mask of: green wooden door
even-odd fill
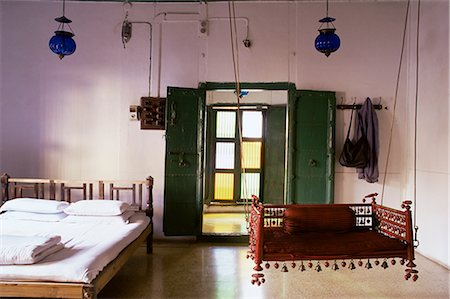
[[[200,233],[201,216],[202,180],[202,144],[204,113],[204,103],[205,97],[204,92],[196,89],[179,88],[169,87],[167,95],[166,110],[166,149],[165,172],[164,203],[163,231],[166,236],[181,236],[196,235]]]
[[[300,90],[289,98],[288,109],[289,124],[288,183],[288,196],[287,200],[293,203],[299,203],[303,204],[312,203],[333,203],[334,199],[334,142],[335,120],[335,92],[313,91]]]
[[[265,140],[264,159],[264,190],[262,198],[264,203],[279,204],[284,204],[285,168],[286,134],[286,105],[281,105],[279,106],[269,106],[266,112]]]

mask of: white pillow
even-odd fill
[[[81,200],[71,204],[66,208],[64,210],[65,213],[69,215],[90,216],[113,216],[120,215],[124,212],[130,209],[130,204],[121,201],[107,200]]]
[[[112,216],[98,216],[76,215],[69,215],[63,219],[62,218],[61,222],[70,223],[89,223],[114,224],[125,224],[129,223],[129,218],[136,213],[132,210],[127,210],[129,211],[125,211],[123,214]]]
[[[2,220],[6,219],[21,220],[31,220],[35,221],[52,222],[56,222],[68,216],[64,212],[49,214],[28,212],[14,211],[7,211],[1,214],[0,215],[0,219]]]
[[[6,201],[0,208],[0,212],[5,211],[14,211],[29,212],[49,214],[53,214],[62,212],[65,208],[69,206],[69,203],[62,201],[51,200],[30,198],[18,198]]]

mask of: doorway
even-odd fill
[[[286,110],[288,94],[287,90],[244,89],[241,93],[239,109],[236,103],[236,96],[233,89],[227,90],[210,90],[206,92],[206,101],[205,154],[205,186],[202,217],[202,235],[229,236],[241,236],[248,235],[247,217],[252,194],[262,199],[270,187],[278,190],[278,198],[283,202],[285,191],[284,175],[286,151],[286,139],[282,138],[276,142],[277,153],[273,156],[274,136],[286,136]],[[278,182],[274,185],[270,179],[275,172],[267,173],[266,168],[273,170],[273,159],[276,155],[278,159]],[[274,115],[271,111],[275,108],[283,113],[277,113],[276,126]],[[276,134],[272,133],[274,127],[278,128]]]
[[[199,88],[168,87],[166,106],[166,150],[165,163],[163,231],[166,236],[201,236],[211,234],[226,236],[235,234],[246,236],[246,226],[245,213],[251,194],[259,195],[261,201],[266,204],[319,203],[332,203],[334,186],[334,156],[335,92],[326,91],[296,90],[295,85],[290,83],[242,83],[240,90],[244,92],[241,103],[242,111],[263,113],[256,118],[261,119],[262,137],[247,136],[248,149],[257,149],[252,156],[260,164],[247,167],[244,171],[236,166],[236,148],[241,146],[242,141],[232,143],[232,138],[213,136],[208,130],[212,125],[213,116],[208,116],[207,110],[222,111],[224,107],[228,107],[228,111],[236,111],[235,85],[231,83],[216,83],[209,82],[200,84]],[[247,180],[251,182],[248,188],[242,186]],[[223,155],[215,157],[218,147]],[[224,167],[233,160],[233,168]],[[208,144],[216,144],[213,152]],[[220,141],[225,144],[216,147]],[[238,122],[237,113],[234,119]]]

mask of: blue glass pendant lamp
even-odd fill
[[[76,49],[76,44],[73,38],[75,36],[69,24],[73,22],[65,16],[65,0],[63,0],[63,16],[54,19],[60,23],[56,31],[54,33],[56,34],[49,40],[49,47],[51,51],[58,55],[61,60],[64,56],[73,54]],[[69,28],[70,32],[64,30],[66,25]]]
[[[315,40],[315,46],[316,50],[324,54],[328,57],[332,53],[339,49],[340,45],[340,40],[339,36],[335,33],[336,29],[332,22],[335,21],[335,18],[329,17],[328,14],[328,0],[326,2],[326,8],[327,16],[319,20],[321,24],[318,30],[319,34]]]

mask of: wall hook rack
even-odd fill
[[[356,109],[360,109],[362,106],[362,104],[339,104],[335,107],[337,107],[337,109],[343,110],[347,109],[351,109],[355,110]],[[383,109],[383,106],[380,104],[375,104],[373,105],[374,109],[379,110]],[[386,107],[384,107],[385,110],[389,109]]]

